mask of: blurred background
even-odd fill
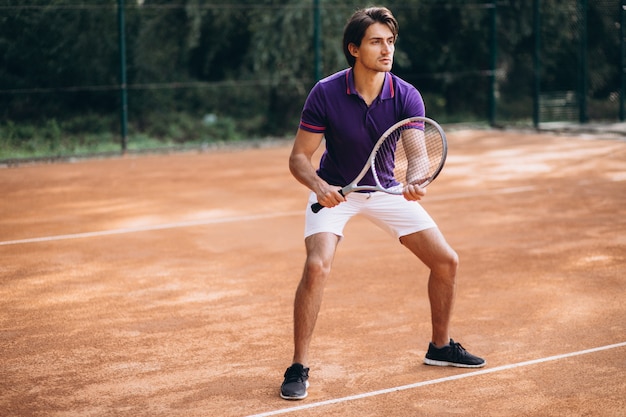
[[[344,24],[354,10],[371,4],[356,1],[304,0],[159,1],[141,0],[82,1],[76,0],[0,1],[0,161],[135,152],[150,150],[200,148],[219,143],[293,138],[306,94],[317,80],[346,67],[341,45]],[[401,24],[393,72],[415,85],[425,98],[427,115],[443,123],[469,123],[480,126],[516,126],[536,128],[549,123],[612,123],[624,120],[625,57],[624,36],[624,0],[508,0],[496,1],[418,0],[388,1],[380,4],[390,8]]]

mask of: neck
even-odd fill
[[[383,86],[386,74],[385,72],[381,72],[368,70],[356,64],[353,68],[355,88],[368,105],[372,103],[376,97],[380,94]]]

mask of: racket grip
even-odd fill
[[[311,210],[314,212],[312,213],[317,213],[322,209],[325,207],[318,202],[315,203],[311,205]],[[338,192],[343,196],[345,196],[343,189],[340,189]]]
[[[312,213],[317,213],[322,209],[325,207],[318,202],[317,202],[311,205],[311,210],[314,212]]]

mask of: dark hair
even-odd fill
[[[359,47],[365,34],[370,25],[377,23],[381,23],[387,25],[395,37],[397,37],[399,29],[398,23],[390,10],[384,7],[368,7],[368,8],[357,10],[348,21],[344,29],[343,42],[343,48],[344,54],[349,65],[353,67],[355,63],[355,58],[348,49],[348,45],[352,43]]]

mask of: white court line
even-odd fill
[[[267,417],[299,411],[314,408],[372,397],[436,384],[462,379],[493,373],[512,369],[537,364],[544,363],[577,356],[622,347],[626,347],[626,342],[622,342],[615,344],[574,352],[563,354],[532,360],[490,368],[484,369],[477,371],[431,380],[375,391],[318,402],[277,410],[246,416],[249,417]]]
[[[157,225],[150,225],[91,232],[41,237],[23,239],[0,242],[0,246],[5,245],[9,245],[44,242],[60,240],[94,237],[149,231],[197,226],[256,220],[297,215],[301,215],[302,211],[292,212],[281,212],[244,216],[210,219],[203,219],[192,221],[179,222]]]
[[[281,212],[243,216],[211,219],[202,219],[193,221],[179,222],[157,225],[150,225],[128,228],[124,228],[100,231],[30,238],[5,241],[0,241],[0,246],[45,242],[73,239],[105,236],[150,231],[214,224],[219,224],[246,221],[252,221],[265,219],[298,215],[302,215],[303,211],[294,211],[290,212]],[[441,201],[497,194],[507,194],[531,191],[536,188],[532,186],[525,186],[492,190],[487,190],[480,192],[472,192],[458,193],[438,196],[434,196],[428,201]]]

